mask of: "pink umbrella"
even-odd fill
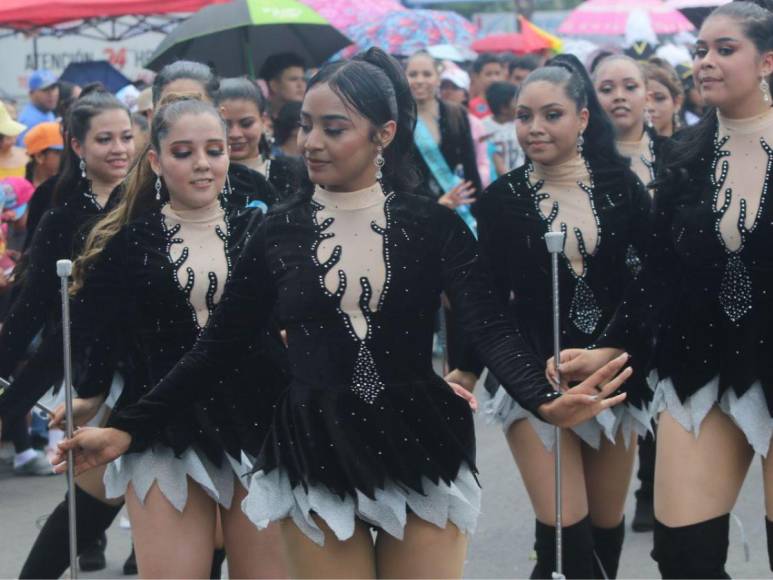
[[[300,0],[305,4],[314,9],[339,30],[345,31],[351,26],[377,20],[388,13],[398,10],[404,10],[404,6],[397,0],[369,0],[365,2],[354,2],[350,0]]]
[[[627,0],[623,3],[619,0],[587,0],[571,12],[558,28],[558,33],[563,35],[578,36],[620,36],[625,34],[627,21],[632,12],[643,11],[649,16],[655,33],[659,35],[669,35],[681,32],[695,30],[691,22],[679,11],[668,7],[662,0]]]

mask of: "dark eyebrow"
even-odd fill
[[[741,42],[737,39],[732,37],[722,37],[718,38],[713,41],[717,43],[726,42]],[[701,45],[706,46],[708,43],[704,40],[700,40],[700,39],[696,41],[696,45]]]
[[[330,114],[321,116],[321,121],[332,121],[341,120],[351,122],[350,118],[344,115],[334,114]],[[308,113],[309,112],[301,111],[301,117],[307,117],[309,118],[313,116]]]
[[[540,110],[544,110],[557,107],[562,107],[564,106],[559,103],[550,103],[546,105],[545,105],[540,108]]]
[[[171,145],[181,145],[179,144],[188,145],[192,145],[194,141],[190,140],[179,140],[171,142]],[[209,139],[205,142],[210,143],[224,143],[226,139],[218,138],[216,139]]]

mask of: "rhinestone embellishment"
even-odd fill
[[[360,345],[356,361],[355,362],[351,390],[365,402],[372,405],[376,400],[381,392],[386,388],[378,373],[372,354],[363,340]]]
[[[634,277],[638,277],[642,269],[642,263],[637,251],[635,247],[631,244],[628,245],[625,256],[625,263],[631,273]]]
[[[720,304],[725,313],[732,322],[736,323],[752,309],[752,280],[744,263],[738,254],[733,254],[727,261],[720,288],[719,299]]]
[[[592,290],[584,278],[577,278],[574,293],[570,305],[569,316],[574,325],[582,332],[589,335],[594,332],[602,316],[602,312]]]

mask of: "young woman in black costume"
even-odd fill
[[[62,172],[54,192],[52,208],[45,213],[22,260],[19,291],[0,334],[0,377],[15,376],[13,385],[0,399],[0,412],[6,417],[24,417],[45,391],[62,380],[59,285],[55,270],[56,259],[77,257],[91,227],[121,195],[120,186],[127,174],[134,151],[130,117],[127,108],[110,94],[98,91],[83,95],[71,106],[66,123],[66,131],[70,138],[66,145]],[[55,578],[62,574],[68,563],[67,543],[62,538],[67,526],[67,508],[64,500],[50,515],[21,571],[21,578]],[[78,478],[76,501],[83,516],[78,523],[79,551],[91,547],[121,508],[105,500],[100,474],[98,470]],[[23,369],[18,368],[35,336],[42,332],[42,342]]]
[[[272,185],[277,195],[276,201],[288,198],[298,190],[301,176],[306,170],[299,161],[289,158],[271,158],[269,145],[263,132],[263,116],[266,110],[266,101],[259,89],[251,80],[244,78],[222,79],[216,98],[216,102],[220,113],[226,122],[228,130],[231,165],[229,176],[232,185],[250,181],[255,173],[260,174]]]
[[[622,348],[643,353],[638,360],[650,360],[655,386],[653,410],[659,414],[655,488],[655,557],[664,578],[725,578],[729,516],[755,452],[763,456],[769,551],[773,534],[773,466],[768,453],[773,429],[771,369],[771,262],[771,220],[768,195],[773,179],[773,113],[770,94],[770,77],[773,72],[773,12],[750,2],[733,2],[716,9],[701,28],[694,55],[694,76],[706,102],[717,109],[694,127],[682,131],[665,149],[655,197],[655,237],[641,278],[598,343],[599,350],[567,353],[564,375],[579,378]],[[654,352],[641,339],[647,329],[655,331]]]
[[[123,361],[126,386],[113,413],[133,403],[162,377],[193,344],[219,301],[230,272],[257,218],[256,212],[220,205],[229,161],[224,123],[212,106],[197,100],[180,100],[163,106],[154,114],[150,148],[128,183],[124,200],[95,227],[76,266],[76,296],[72,310],[76,387],[81,397],[103,399],[115,361]],[[266,400],[253,397],[257,390],[240,389],[231,396],[222,389],[218,396],[205,399],[184,415],[171,408],[165,426],[147,434],[138,453],[121,458],[109,466],[104,477],[108,498],[126,497],[141,577],[209,577],[218,508],[221,516],[230,572],[234,577],[281,577],[285,571],[278,553],[278,530],[259,533],[238,507],[247,490],[237,479],[249,470],[249,460],[241,454],[247,427],[238,410],[251,407],[250,430],[266,431],[272,405]],[[281,360],[283,347],[276,333],[261,339],[247,366],[234,373],[224,372],[221,382],[255,380],[276,392],[284,377],[267,353]],[[95,405],[79,399],[76,407]]]
[[[546,231],[566,231],[565,256],[560,274],[562,344],[583,347],[593,344],[621,301],[627,285],[637,277],[649,233],[650,197],[627,163],[615,150],[613,127],[600,106],[584,67],[573,57],[560,56],[530,74],[523,83],[517,101],[516,130],[529,162],[491,184],[478,203],[478,225],[482,251],[494,273],[497,291],[530,348],[546,362],[553,350],[550,260],[543,238]],[[636,437],[648,431],[647,390],[642,375],[628,382],[628,401],[565,433],[561,443],[564,462],[564,573],[571,578],[616,576],[624,535],[623,511],[636,450]],[[555,435],[553,429],[520,405],[501,387],[492,400],[491,411],[501,423],[535,509],[537,565],[531,577],[548,578],[555,568],[555,505],[553,492]],[[471,359],[446,378],[472,388],[483,366]]]
[[[479,264],[474,237],[458,216],[431,200],[412,195],[411,165],[405,163],[411,147],[416,108],[399,65],[378,49],[371,49],[364,56],[327,66],[311,80],[302,111],[301,140],[310,177],[316,185],[313,194],[281,212],[270,213],[248,241],[211,322],[191,352],[141,401],[113,416],[113,429],[85,429],[60,447],[59,469],[64,468],[67,447],[74,449],[78,472],[132,450],[174,408],[195,397],[217,396],[212,387],[224,368],[237,367],[273,310],[287,332],[292,382],[280,395],[269,434],[258,456],[244,509],[258,527],[280,521],[291,575],[302,577],[461,577],[467,534],[475,527],[480,493],[474,477],[474,432],[468,400],[461,398],[432,369],[432,326],[441,291],[446,291],[466,331],[509,390],[524,406],[561,425],[582,421],[625,399],[623,394],[606,399],[632,372],[627,368],[604,387],[594,388],[622,370],[627,357],[621,357],[592,379],[561,397],[544,378],[540,365],[502,315]],[[379,531],[374,545],[369,525]]]

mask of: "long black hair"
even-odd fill
[[[254,103],[258,111],[261,116],[265,114],[267,106],[266,99],[261,91],[253,81],[243,77],[221,79],[219,90],[218,90],[215,97],[215,102],[219,107],[224,101],[231,100],[245,100]],[[270,153],[270,147],[264,131],[258,145],[259,151],[264,157],[268,157]]]
[[[521,93],[529,84],[540,81],[548,82],[562,88],[567,96],[575,105],[578,111],[587,108],[589,115],[588,124],[583,134],[585,143],[584,156],[589,162],[629,168],[630,162],[618,153],[615,142],[615,131],[613,126],[597,97],[594,87],[586,69],[576,57],[570,54],[562,54],[549,60],[546,65],[531,72],[521,84]]]
[[[183,79],[196,81],[201,84],[204,90],[205,95],[214,103],[219,86],[219,82],[218,78],[207,65],[197,62],[192,61],[180,60],[165,66],[154,79],[152,87],[152,99],[154,107],[158,105],[164,88],[168,85],[177,80]]]
[[[401,193],[410,193],[419,185],[420,181],[413,153],[413,134],[416,123],[417,109],[402,68],[398,62],[379,48],[372,48],[357,55],[351,60],[333,63],[325,66],[309,81],[307,92],[318,84],[327,84],[336,95],[374,125],[374,129],[395,120],[397,127],[394,139],[384,151],[385,164],[382,170],[386,185]]]
[[[64,152],[60,174],[55,186],[52,201],[53,206],[58,205],[63,198],[81,185],[83,180],[79,166],[80,160],[78,156],[72,148],[71,139],[76,139],[79,143],[83,143],[91,127],[91,122],[94,117],[109,110],[121,110],[126,112],[127,118],[131,119],[129,110],[122,102],[103,88],[96,87],[89,90],[84,90],[80,97],[73,102],[68,111],[63,125],[64,143]]]
[[[718,120],[711,108],[696,125],[683,129],[676,137],[674,141],[666,145],[667,154],[662,155],[662,159],[659,163],[660,169],[654,186],[674,187],[685,183],[688,178],[687,166],[709,152],[716,133]],[[724,16],[737,21],[743,32],[761,54],[773,50],[773,0],[760,0],[750,1],[744,0],[731,2],[715,9],[707,19],[716,16]],[[773,74],[767,81],[773,83]]]

